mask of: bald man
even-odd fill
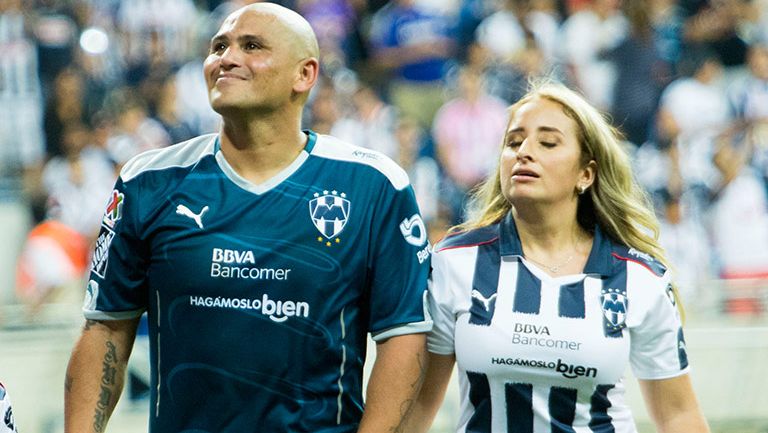
[[[86,321],[67,368],[65,403],[66,433],[103,432],[120,394],[139,318],[146,311],[148,319],[151,373],[150,432],[398,432],[421,382],[426,333],[433,326],[424,304],[430,245],[405,171],[383,155],[300,129],[302,109],[318,76],[318,45],[310,25],[298,14],[275,4],[260,3],[241,8],[228,17],[212,40],[204,68],[211,106],[223,117],[220,133],[198,137],[168,148],[141,154],[125,165],[111,195],[96,244],[83,308]],[[377,344],[376,358],[363,406],[362,375],[368,333]]]

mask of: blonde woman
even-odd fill
[[[574,432],[637,432],[624,398],[623,374],[628,363],[639,381],[648,409],[659,432],[709,432],[691,387],[683,333],[664,254],[656,240],[657,223],[642,191],[634,182],[627,157],[607,120],[580,96],[560,84],[541,83],[512,107],[497,170],[475,194],[476,217],[458,227],[435,247],[430,301],[435,326],[428,338],[429,355],[425,381],[410,420],[409,432],[426,432],[441,403],[454,363],[459,367],[461,411],[456,432],[503,432],[526,433]]]

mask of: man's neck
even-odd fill
[[[300,119],[293,122],[266,120],[236,120],[224,118],[220,134],[221,152],[231,167],[243,178],[255,184],[259,184],[268,180],[290,165],[298,156],[305,146],[308,138],[300,129]]]

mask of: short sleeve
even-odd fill
[[[0,433],[16,433],[17,429],[15,422],[12,408],[10,398],[2,384],[0,384]]]
[[[454,311],[455,297],[450,289],[450,281],[447,275],[449,270],[444,255],[438,253],[433,256],[433,267],[429,283],[429,308],[434,323],[432,331],[427,336],[427,347],[429,352],[442,355],[454,354],[456,317]]]
[[[87,284],[83,311],[86,319],[103,320],[117,320],[138,317],[147,309],[147,286],[148,250],[141,236],[139,226],[139,196],[137,179],[126,184],[119,178],[111,193],[104,214],[99,234],[95,243],[89,279]]]
[[[660,278],[654,276],[652,281],[649,277],[648,284],[640,284],[637,290],[644,290],[643,297],[647,296],[640,307],[645,310],[642,322],[636,327],[631,328],[630,362],[634,375],[639,379],[663,379],[675,377],[687,373],[689,369],[684,337],[681,322],[669,277],[670,272],[666,272],[664,276]]]
[[[375,342],[398,335],[429,332],[433,324],[426,306],[427,279],[430,265],[430,249],[425,225],[420,215],[412,188],[408,185],[401,189],[396,189],[388,182],[376,205],[372,223],[371,246],[368,262],[372,275],[370,289],[370,310],[369,329]]]

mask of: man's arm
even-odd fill
[[[67,369],[65,383],[65,433],[96,433],[103,432],[121,393],[124,381],[126,367],[136,333],[139,318],[127,320],[104,321],[86,320],[82,333],[73,350]]]
[[[405,420],[410,412],[415,398],[420,389],[423,380],[426,354],[426,334],[408,334],[390,338],[377,344],[376,358],[366,392],[366,405],[358,433],[398,433],[403,432]]]
[[[455,355],[441,355],[433,353],[428,353],[426,360],[426,371],[424,380],[420,391],[405,422],[403,431],[410,433],[423,433],[428,431],[432,424],[443,402],[447,388],[453,372],[455,363]]]

